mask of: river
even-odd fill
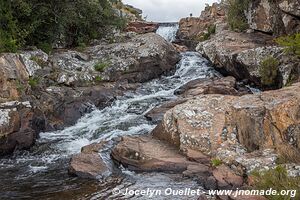
[[[134,92],[128,92],[123,96],[117,98],[112,105],[101,110],[96,109],[79,120],[76,125],[64,129],[60,131],[41,133],[36,145],[27,151],[21,151],[15,152],[13,156],[7,157],[0,160],[0,172],[1,176],[0,185],[0,195],[1,199],[108,199],[128,199],[128,197],[111,194],[115,188],[145,189],[150,188],[154,189],[170,187],[174,189],[187,188],[185,187],[198,188],[198,184],[192,180],[183,178],[181,174],[149,173],[135,173],[114,165],[111,161],[109,154],[110,148],[103,156],[106,161],[112,168],[113,173],[105,179],[96,181],[82,179],[69,176],[67,172],[69,161],[72,155],[80,152],[81,147],[96,142],[105,140],[112,141],[119,136],[145,134],[149,133],[156,125],[148,121],[144,116],[145,113],[155,107],[167,101],[177,98],[173,93],[177,88],[194,79],[201,78],[211,78],[219,75],[209,64],[209,62],[199,54],[195,52],[182,53],[182,58],[176,67],[176,72],[172,75],[153,80],[144,84]],[[159,34],[169,41],[174,41],[178,26],[177,24],[170,24],[159,28],[157,32]],[[153,199],[177,199],[174,197],[160,196]],[[150,199],[144,197],[134,196],[130,199]]]

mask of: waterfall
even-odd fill
[[[161,23],[157,31],[155,32],[160,35],[164,38],[169,42],[173,42],[175,41],[177,32],[179,28],[179,24],[177,23]]]

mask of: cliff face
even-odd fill
[[[290,34],[295,33],[300,31],[300,2],[297,0],[281,0],[277,1],[261,0],[254,0],[249,3],[248,11],[245,11],[249,26],[251,29],[271,34],[277,35],[286,34]]]

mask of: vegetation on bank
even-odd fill
[[[233,31],[243,31],[247,29],[248,27],[247,19],[244,11],[248,9],[249,0],[227,0],[228,7],[228,11],[227,16],[228,23],[230,27]]]
[[[268,56],[270,57],[267,57],[260,63],[259,72],[261,79],[261,83],[265,86],[271,87],[275,85],[276,84],[276,80],[278,75],[279,65],[280,64],[278,60],[272,56]]]
[[[285,200],[300,199],[300,177],[289,177],[286,169],[282,166],[278,166],[274,169],[269,169],[271,170],[261,172],[257,171],[252,172],[251,176],[253,179],[253,186],[255,189],[262,190],[269,190],[271,187],[273,190],[280,191],[285,190],[287,191],[296,190],[297,192],[295,197],[293,198],[292,199],[291,194],[287,195],[285,195],[265,196],[270,200]]]
[[[300,57],[300,33],[295,34],[291,35],[290,35],[277,38],[276,41],[278,44],[284,47],[286,52],[294,55]]]
[[[211,160],[211,165],[214,167],[220,166],[223,162],[219,159],[215,158]]]
[[[207,32],[203,34],[195,36],[194,39],[195,40],[201,42],[205,41],[210,39],[212,35],[214,35],[216,32],[216,25],[214,24],[211,25],[207,27]]]
[[[43,0],[12,0],[8,1],[0,1],[0,52],[14,52],[26,46],[36,46],[49,53],[54,44],[60,45],[62,43],[67,47],[79,46],[86,43],[92,39],[97,39],[104,36],[108,27],[112,26],[120,29],[125,26],[125,20],[117,15],[112,5],[116,0],[76,0],[71,2],[67,0],[53,0],[49,1]]]

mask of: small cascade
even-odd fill
[[[172,75],[159,78],[144,84],[134,92],[128,92],[115,100],[112,105],[101,110],[96,109],[79,120],[76,125],[54,132],[41,133],[40,137],[35,146],[28,151],[21,151],[13,156],[0,160],[0,171],[1,175],[0,188],[1,188],[0,195],[3,199],[13,196],[17,199],[25,197],[29,199],[35,199],[35,197],[45,197],[45,199],[54,199],[63,195],[75,197],[75,193],[82,196],[75,199],[101,199],[105,193],[108,200],[114,198],[110,195],[115,188],[122,188],[126,187],[131,189],[162,188],[166,186],[173,188],[181,188],[185,187],[198,188],[198,184],[194,180],[185,179],[179,174],[165,174],[161,173],[139,174],[129,171],[121,169],[122,173],[116,178],[123,181],[115,181],[114,176],[100,182],[91,182],[77,178],[71,177],[67,174],[67,170],[70,158],[73,155],[80,152],[81,147],[96,142],[103,141],[112,141],[120,136],[146,134],[150,132],[156,125],[144,118],[145,113],[155,107],[160,105],[165,102],[175,99],[174,91],[184,84],[192,80],[199,78],[212,78],[220,75],[209,65],[209,62],[198,53],[194,52],[185,52],[177,66],[176,72]],[[170,27],[160,27],[158,32],[169,41],[174,41],[178,25],[173,25]],[[111,160],[108,155],[105,161],[111,163]],[[169,199],[166,197],[161,197],[161,199]],[[180,195],[178,198],[171,199],[180,199]]]
[[[179,24],[177,23],[163,23],[162,25],[161,23],[157,31],[155,32],[160,35],[164,38],[169,42],[174,42],[176,39],[176,35],[179,28]]]

